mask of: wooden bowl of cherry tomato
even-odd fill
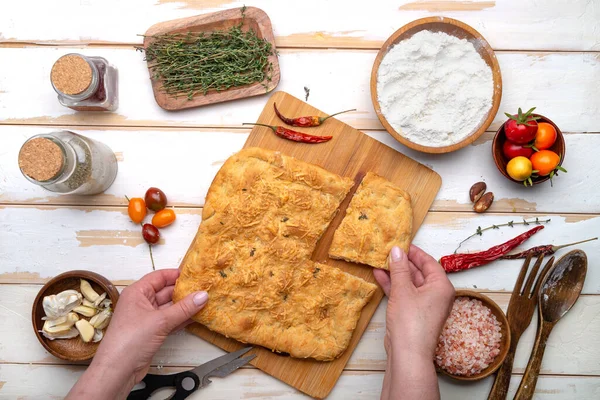
[[[565,157],[566,149],[564,137],[558,126],[548,118],[538,114],[531,113],[530,116],[535,118],[537,128],[534,133],[533,126],[516,126],[516,121],[509,119],[497,130],[492,143],[492,152],[495,163],[499,171],[508,179],[518,184],[528,186],[539,184],[548,181],[560,173],[567,172],[561,167]],[[529,167],[533,172],[530,177],[525,178]],[[520,156],[526,158],[530,163],[521,158],[511,161]]]

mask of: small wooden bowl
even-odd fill
[[[43,336],[41,333],[44,321],[42,319],[45,315],[42,302],[44,297],[50,295],[57,294],[65,290],[72,289],[79,291],[80,285],[80,279],[84,279],[88,281],[96,292],[100,294],[106,292],[108,297],[112,302],[112,308],[116,306],[119,296],[118,290],[108,279],[94,272],[82,270],[75,270],[66,272],[55,277],[45,284],[39,292],[34,301],[32,311],[32,322],[35,333],[39,341],[46,350],[56,357],[69,361],[82,361],[91,359],[94,355],[100,343],[84,343],[79,336],[71,339],[59,339],[51,340]]]
[[[502,80],[499,66],[494,51],[481,34],[468,25],[460,21],[445,17],[428,17],[416,20],[402,27],[391,35],[382,46],[376,57],[371,74],[370,89],[373,106],[380,121],[390,135],[409,148],[423,152],[437,154],[451,152],[462,148],[472,143],[483,134],[492,122],[499,108],[502,92]],[[405,138],[390,125],[381,111],[378,99],[377,86],[377,78],[379,67],[383,58],[392,46],[403,40],[408,39],[417,33],[424,30],[435,32],[443,32],[461,39],[465,39],[472,43],[479,54],[492,71],[494,90],[492,101],[492,106],[478,127],[468,136],[459,143],[441,147],[433,147],[417,144]]]
[[[489,366],[478,374],[467,376],[453,375],[444,370],[436,365],[437,371],[454,379],[462,381],[475,381],[483,379],[489,376],[499,369],[507,356],[510,345],[511,336],[508,321],[506,316],[500,307],[490,298],[478,292],[467,290],[456,290],[455,298],[464,297],[480,300],[484,305],[490,309],[500,323],[502,336],[500,347],[500,352]]]
[[[505,125],[509,121],[505,121],[497,131],[493,139],[492,146],[492,154],[496,165],[498,169],[507,179],[520,185],[524,183],[513,179],[507,174],[506,167],[509,161],[503,154],[503,146],[507,139],[504,132]],[[555,129],[557,133],[557,137],[555,142],[552,147],[548,149],[558,154],[561,158],[559,165],[562,165],[566,152],[566,147],[563,134],[556,124],[549,119],[539,114],[533,114],[533,116],[540,117],[537,121],[538,123],[545,122],[551,124]],[[532,178],[532,182],[534,185],[542,183],[549,180],[549,176]]]

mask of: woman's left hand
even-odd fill
[[[208,294],[204,292],[194,292],[175,304],[171,302],[175,283],[179,275],[179,269],[167,269],[155,271],[146,275],[141,279],[123,290],[111,321],[103,339],[90,366],[69,393],[66,399],[101,399],[112,398],[117,399],[126,398],[135,384],[141,381],[148,371],[152,358],[170,333],[182,328],[191,322],[190,318],[202,309],[208,300]]]

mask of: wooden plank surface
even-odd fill
[[[0,283],[41,283],[58,274],[73,269],[91,269],[120,284],[129,284],[151,271],[148,249],[141,236],[139,227],[130,221],[125,207],[51,206],[0,206]],[[551,219],[549,224],[519,248],[525,249],[534,246],[552,243],[563,244],[597,236],[600,231],[600,216],[589,214],[539,215],[489,213],[478,215],[472,212],[429,212],[413,242],[437,258],[452,253],[460,241],[474,233],[479,225],[484,227],[520,219],[521,217]],[[161,231],[162,241],[153,250],[157,268],[173,268],[178,266],[198,228],[201,212],[201,208],[176,208],[177,222]],[[456,288],[475,288],[488,291],[511,291],[522,264],[520,260],[503,260],[483,267],[449,275]],[[482,250],[503,242],[525,231],[526,226],[489,231],[470,240],[460,249],[466,251]],[[600,294],[600,270],[590,267],[583,292],[587,294]],[[588,253],[590,266],[600,264],[600,240],[578,246]]]
[[[600,295],[584,295],[557,326],[550,337],[540,373],[547,375],[565,374],[570,375],[600,375],[600,365],[597,359],[597,349],[600,344],[600,320],[596,317],[600,312]],[[0,347],[0,363],[27,364],[70,364],[52,357],[40,346],[33,334],[29,317],[31,310],[31,303],[42,285],[2,285],[0,292],[0,317],[4,323],[0,325],[0,336],[4,342],[13,345]],[[221,349],[184,331],[170,336],[153,359],[152,365],[167,367],[194,367],[204,360],[209,360],[224,354]],[[346,366],[346,370],[367,371],[385,371],[387,357],[383,345],[385,330],[385,311],[388,300],[384,299],[373,316],[359,343]],[[531,324],[522,337],[516,355],[514,369],[515,373],[523,373],[535,338],[535,324]],[[505,311],[510,297],[508,293],[492,293],[488,295]]]
[[[80,366],[74,366],[3,364],[0,367],[1,399],[15,399],[26,400],[56,398],[63,398],[85,369]],[[278,399],[306,400],[310,398],[258,370],[241,369],[224,379],[214,378],[209,386],[191,394],[187,399],[196,400],[265,399]],[[534,397],[537,400],[595,400],[600,389],[600,377],[589,377],[540,376]],[[384,373],[375,371],[345,371],[328,399],[333,400],[357,400],[378,399]],[[485,399],[494,380],[490,377],[467,385],[459,385],[445,378],[440,379],[440,390],[442,394],[442,400],[465,400],[465,393],[468,389],[469,399]],[[513,375],[508,396],[514,396],[522,375]],[[151,373],[176,373],[184,369],[167,367],[159,370],[151,369]],[[161,390],[152,395],[151,400],[162,400],[171,393],[166,390]]]
[[[74,196],[56,195],[28,182],[19,171],[16,155],[27,138],[36,134],[50,132],[58,128],[42,127],[0,126],[3,151],[0,151],[0,204],[47,204],[103,206],[127,205],[125,196],[141,196],[148,186],[158,186],[167,191],[170,204],[180,207],[203,207],[205,195],[214,176],[224,161],[232,154],[241,149],[249,134],[249,130],[207,128],[202,130],[190,129],[116,129],[106,130],[96,127],[89,129],[73,128],[69,129],[105,143],[117,153],[119,172],[115,182],[104,194],[96,196]],[[600,213],[600,184],[590,178],[600,175],[600,164],[595,161],[595,152],[600,146],[600,134],[566,134],[568,153],[564,164],[569,173],[556,178],[553,188],[548,184],[526,188],[506,180],[496,168],[491,155],[491,135],[486,134],[474,144],[458,152],[444,155],[429,155],[408,149],[397,142],[384,131],[366,131],[368,135],[431,168],[442,176],[442,188],[431,207],[432,211],[472,211],[472,205],[468,197],[468,190],[473,183],[484,180],[496,197],[490,212],[536,213]],[[184,177],[177,179],[175,171],[193,171],[194,178]],[[574,192],[577,196],[567,196]],[[460,164],[457,168],[457,156]]]
[[[552,217],[552,224],[528,241],[528,245],[565,242],[599,235],[600,189],[595,152],[600,142],[600,102],[595,83],[600,81],[600,10],[595,1],[445,0],[382,0],[374,3],[308,0],[294,3],[257,0],[251,5],[263,8],[272,20],[284,78],[278,88],[303,98],[305,86],[311,89],[309,103],[327,112],[356,107],[358,111],[339,118],[431,168],[443,176],[443,186],[414,242],[438,256],[452,251],[458,239],[470,235],[475,228],[528,215]],[[164,231],[166,242],[157,248],[162,268],[177,265],[196,229],[207,187],[224,159],[241,148],[249,133],[239,125],[256,119],[266,99],[252,99],[188,112],[166,113],[154,104],[142,55],[134,52],[131,45],[142,43],[138,35],[157,22],[242,6],[242,2],[226,0],[132,0],[128,2],[37,0],[30,2],[7,1],[0,4],[0,126],[0,265],[0,315],[7,322],[0,327],[0,399],[62,398],[83,368],[60,365],[37,345],[26,318],[36,285],[65,270],[87,266],[126,284],[150,270],[146,248],[125,215],[123,194],[142,194],[149,185],[162,186],[179,207],[177,225]],[[440,14],[466,22],[480,32],[497,52],[505,86],[500,112],[534,105],[567,132],[568,157],[565,164],[570,173],[554,185],[529,191],[502,180],[488,156],[491,134],[487,133],[473,145],[442,158],[410,152],[381,130],[369,101],[368,78],[377,49],[392,32],[413,19]],[[108,143],[118,154],[120,175],[108,193],[94,198],[56,197],[27,183],[16,168],[16,150],[28,136],[64,126]],[[600,391],[598,366],[600,318],[598,307],[600,280],[590,267],[584,296],[553,334],[535,399],[596,399]],[[59,105],[48,81],[49,68],[59,56],[73,50],[104,56],[119,67],[121,107],[115,114],[75,113]],[[385,359],[382,340],[385,331],[383,303],[375,314],[330,398],[379,399]],[[250,398],[305,398],[302,394],[256,370],[246,368],[225,380],[218,380],[194,396],[211,399]],[[160,366],[176,365],[186,368],[223,353],[217,348],[183,332],[169,338],[153,362]],[[496,291],[510,291],[521,263],[501,262],[450,277],[455,286]],[[497,198],[488,215],[473,215],[465,192],[473,182],[484,179]],[[442,399],[486,398],[492,380],[465,386],[440,378]],[[522,230],[501,230],[471,240],[467,250],[485,249],[511,237]],[[516,359],[516,373],[523,371],[534,334],[531,326],[523,338]],[[592,267],[600,252],[597,242],[584,245]],[[504,308],[509,292],[490,294]],[[500,113],[490,129],[494,129],[504,120]],[[511,386],[513,393],[521,376],[515,375]]]
[[[263,126],[255,126],[245,144],[244,148],[257,147],[279,151],[283,154],[322,167],[331,172],[353,179],[356,186],[368,172],[374,172],[406,190],[411,196],[413,211],[413,235],[417,232],[441,185],[441,178],[435,172],[341,122],[331,117],[324,125],[306,130],[312,135],[333,137],[330,141],[318,144],[299,143],[277,137],[271,129]],[[264,348],[256,348],[257,357],[250,363],[267,373],[316,398],[325,398],[337,382],[383,296],[383,292],[379,288],[371,300],[363,309],[347,349],[337,359],[327,362],[283,356]],[[370,282],[375,283],[371,267],[328,258],[328,252],[335,230],[340,224],[351,197],[349,194],[340,206],[340,210],[320,239],[311,260],[334,266]],[[283,123],[275,114],[273,105],[278,103],[278,108],[283,115],[295,116],[328,115],[284,92],[276,92],[268,101],[257,122],[273,126]],[[192,333],[228,351],[235,351],[245,346],[241,343],[211,331],[197,323],[187,328]]]
[[[254,0],[251,5],[263,9],[273,21],[277,46],[340,48],[378,48],[392,32],[412,20],[428,16],[445,15],[462,21],[474,27],[488,40],[494,49],[547,50],[600,50],[596,21],[600,20],[600,10],[595,2],[587,0],[551,1],[542,2],[515,0],[378,0],[376,4],[360,2],[307,0],[293,3],[268,0]],[[244,1],[222,0],[135,0],[106,2],[102,0],[68,1],[59,0],[39,0],[32,2],[1,2],[0,7],[1,41],[17,41],[41,43],[60,42],[105,43],[142,43],[139,36],[151,25],[158,22],[247,5]],[[32,14],[32,3],[37,11]],[[53,15],[52,20],[43,17]]]
[[[231,104],[223,103],[197,109],[169,112],[161,109],[154,100],[146,65],[142,54],[129,47],[76,47],[37,46],[18,48],[0,48],[0,60],[12,60],[0,64],[0,103],[3,107],[0,116],[1,124],[72,125],[218,127],[240,127],[243,122],[253,122],[262,110],[266,99],[262,97],[243,99]],[[538,107],[536,111],[549,117],[565,132],[600,132],[600,99],[592,82],[600,81],[600,55],[596,53],[531,53],[510,51],[496,53],[501,70],[503,83],[503,95],[498,114],[488,130],[496,130],[506,119],[503,112],[515,112],[518,107]],[[304,98],[304,86],[310,88],[309,103],[325,112],[333,113],[340,110],[356,108],[356,112],[339,115],[339,119],[358,129],[383,129],[370,102],[369,85],[371,69],[377,53],[373,50],[315,50],[285,49],[280,51],[279,61],[282,74],[278,90],[285,91],[299,98]],[[119,108],[113,113],[80,113],[60,105],[48,79],[52,65],[60,56],[70,52],[101,56],[119,68]]]

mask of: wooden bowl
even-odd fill
[[[156,102],[162,108],[169,111],[185,109],[233,100],[261,95],[271,92],[278,84],[280,80],[280,70],[271,22],[267,14],[261,9],[247,6],[242,20],[242,8],[236,8],[158,23],[152,26],[146,31],[143,45],[146,49],[153,41],[152,35],[207,32],[219,30],[225,30],[241,24],[243,31],[253,30],[259,38],[266,40],[272,45],[273,53],[268,58],[272,66],[271,80],[266,80],[243,86],[230,88],[222,91],[210,90],[204,95],[196,95],[189,101],[185,95],[174,97],[165,93],[162,89],[161,80],[154,79],[152,71],[148,69]]]
[[[451,152],[462,148],[472,143],[483,134],[492,122],[499,108],[502,92],[502,82],[500,70],[495,54],[491,47],[481,34],[465,23],[447,17],[428,17],[416,20],[402,27],[391,35],[382,46],[376,57],[371,74],[370,89],[373,106],[380,121],[390,135],[409,148],[423,152],[436,154]],[[379,67],[383,58],[392,46],[403,40],[408,39],[417,33],[424,30],[436,32],[442,32],[460,39],[465,39],[472,43],[479,54],[492,71],[494,90],[492,101],[492,106],[478,127],[459,143],[441,147],[424,146],[410,141],[393,128],[382,113],[379,105],[377,89],[377,78]]]
[[[507,179],[520,185],[523,185],[523,182],[512,179],[505,170],[509,160],[503,155],[503,146],[506,141],[504,130],[507,120],[497,131],[493,139],[492,146],[492,154],[496,165],[498,169]],[[555,129],[557,133],[557,137],[555,142],[552,147],[548,149],[553,151],[558,154],[561,158],[559,165],[562,165],[566,152],[566,147],[563,134],[556,124],[549,119],[539,114],[532,114],[533,116],[540,117],[537,121],[551,124]],[[532,178],[532,182],[534,185],[542,183],[549,180],[549,176]]]
[[[106,292],[108,297],[112,302],[112,308],[116,306],[119,296],[118,290],[108,279],[94,272],[82,270],[75,270],[66,272],[55,277],[45,284],[39,292],[34,301],[32,311],[32,322],[35,333],[39,341],[46,350],[56,357],[64,360],[73,361],[82,361],[91,359],[94,355],[100,343],[84,343],[79,336],[71,339],[59,339],[51,340],[43,336],[41,332],[44,322],[41,318],[45,316],[42,303],[45,296],[57,294],[65,290],[72,289],[79,291],[80,285],[80,279],[84,279],[88,281],[96,292],[100,294]]]
[[[467,290],[456,290],[455,298],[464,297],[480,300],[484,305],[490,309],[500,323],[502,336],[500,347],[500,352],[489,366],[478,374],[467,376],[454,375],[436,366],[437,371],[454,379],[462,381],[475,381],[483,379],[489,376],[499,369],[506,357],[510,346],[510,341],[511,339],[508,321],[506,316],[500,307],[490,298],[478,292]]]

